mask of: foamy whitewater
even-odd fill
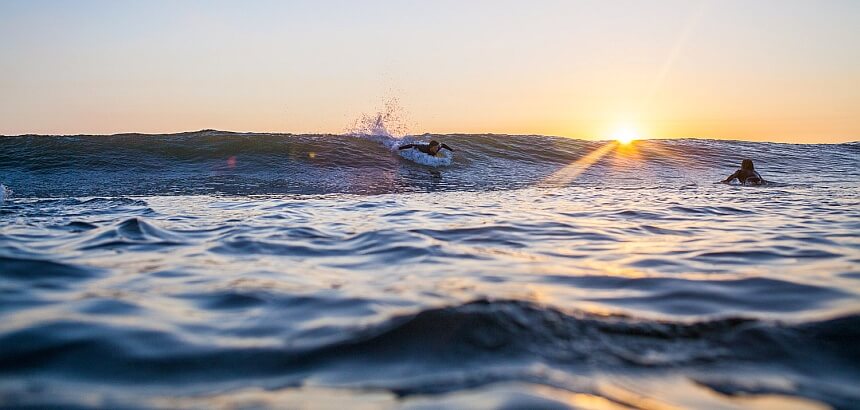
[[[860,388],[860,144],[808,145],[702,140],[642,140],[630,146],[541,136],[469,135],[424,135],[408,136],[244,134],[207,130],[173,135],[58,136],[0,137],[0,356],[0,407],[149,408],[661,408],[858,408]],[[752,158],[769,185],[749,188],[715,183],[733,172],[744,158]],[[449,157],[423,158],[396,149],[399,144],[435,139],[456,150]]]

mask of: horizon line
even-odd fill
[[[316,136],[376,135],[346,132],[341,133],[325,132],[295,132],[273,131],[245,131],[223,130],[208,128],[203,129],[168,132],[141,132],[129,131],[113,133],[86,133],[52,134],[29,133],[17,134],[0,134],[0,138],[23,137],[78,137],[82,136],[105,137],[127,135],[156,136],[164,136],[210,132],[233,134],[260,135],[288,135],[297,136],[301,135]],[[723,138],[710,137],[686,136],[684,137],[652,137],[635,139],[638,141],[689,140],[705,140],[737,142],[772,143],[798,145],[832,145],[860,143],[860,139],[850,139],[839,142],[817,142],[811,143],[768,140],[753,140],[730,137]],[[400,136],[388,135],[394,138],[399,138],[429,135],[469,136],[474,135],[520,137],[540,137],[561,138],[588,141],[612,141],[614,138],[584,138],[560,135],[486,132],[475,133],[453,132],[425,132],[421,133],[411,133]]]

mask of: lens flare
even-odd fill
[[[609,141],[570,164],[562,168],[549,176],[542,181],[541,186],[566,186],[573,182],[576,178],[618,146],[616,142]]]

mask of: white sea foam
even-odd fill
[[[12,190],[2,184],[0,184],[0,204],[4,203],[8,198],[11,198],[12,194]]]
[[[440,150],[436,157],[419,151],[413,148],[412,148],[399,151],[400,156],[404,158],[420,164],[434,167],[447,166],[451,165],[453,158],[453,153],[447,150]]]

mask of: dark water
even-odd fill
[[[860,395],[860,154],[859,144],[803,145],[696,140],[640,141],[631,146],[544,137],[457,135],[417,136],[410,140],[438,139],[456,148],[453,164],[436,168],[413,164],[388,149],[393,142],[383,137],[233,134],[210,131],[166,136],[0,137],[0,180],[7,188],[0,210],[0,407],[286,408],[856,408]],[[750,156],[770,186],[750,187],[713,184]]]

